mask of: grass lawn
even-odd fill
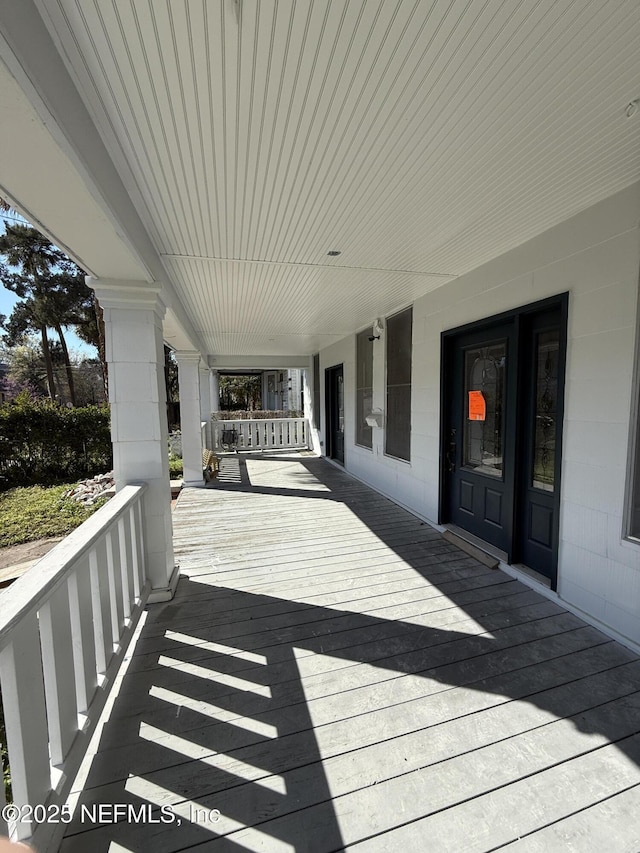
[[[0,494],[0,547],[20,544],[42,538],[65,535],[77,527],[107,500],[102,498],[91,507],[85,507],[75,501],[61,497],[75,484],[48,487],[37,486],[21,488],[15,488]]]
[[[38,539],[65,535],[76,528],[106,502],[106,498],[98,500],[92,507],[85,507],[74,500],[62,498],[63,494],[77,484],[71,484],[47,487],[37,486],[15,488],[5,492],[0,492],[0,548],[31,542]],[[171,457],[169,463],[171,479],[182,478],[183,466],[181,458]]]

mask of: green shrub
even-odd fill
[[[75,481],[111,470],[113,464],[110,431],[110,415],[108,406],[90,406],[79,408],[64,408],[49,400],[32,401],[27,394],[21,394],[14,401],[0,405],[0,489],[6,489],[16,485],[47,484]]]
[[[182,458],[176,456],[170,455],[169,460],[169,470],[171,479],[176,479],[182,477],[183,473],[183,462]]]

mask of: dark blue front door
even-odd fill
[[[343,364],[326,369],[326,413],[327,435],[327,455],[344,465],[344,387]]]
[[[510,552],[513,524],[513,495],[514,481],[515,393],[514,331],[512,325],[501,324],[491,329],[462,334],[449,339],[449,347],[451,394],[446,443],[447,508],[448,520],[504,551]]]
[[[559,491],[567,301],[566,295],[443,335],[443,362],[442,479],[441,520],[452,523],[507,553],[509,562],[523,563],[548,577],[555,587],[558,539]]]

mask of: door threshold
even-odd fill
[[[489,568],[498,569],[500,562],[506,562],[507,558],[507,554],[497,549],[465,530],[455,525],[447,525],[442,537],[453,544]]]
[[[446,524],[443,537],[491,568],[497,568],[499,563],[504,568],[508,567],[513,576],[524,575],[547,589],[551,590],[551,581],[548,577],[521,563],[508,563],[508,554],[456,525]]]
[[[518,572],[523,574],[535,581],[539,584],[551,590],[551,582],[550,578],[531,568],[521,563],[516,564],[511,564],[511,567]]]

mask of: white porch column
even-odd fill
[[[212,413],[211,400],[210,371],[208,367],[204,367],[201,362],[199,369],[200,410],[201,422],[206,423],[205,431],[206,443],[206,447],[212,449],[211,436],[211,411]]]
[[[200,352],[182,351],[174,351],[178,367],[178,373],[182,443],[183,475],[184,482],[188,486],[199,486],[203,484],[201,421],[200,394]]]
[[[211,412],[216,412],[220,410],[219,376],[218,370],[211,369],[210,374],[210,396]]]
[[[104,312],[106,347],[109,376],[109,394],[116,489],[129,483],[146,482],[149,486],[144,498],[144,518],[146,567],[152,586],[149,602],[166,601],[173,597],[178,578],[178,570],[174,563],[168,459],[168,440],[162,321],[166,309],[159,295],[159,285],[145,282],[86,278],[87,284],[94,289]]]

